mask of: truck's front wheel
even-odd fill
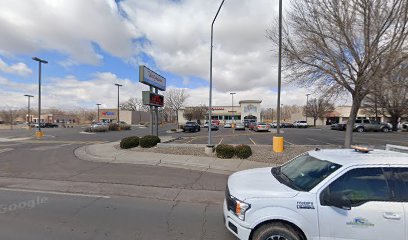
[[[254,233],[252,239],[253,240],[302,240],[302,237],[291,227],[282,223],[272,223],[268,224],[265,224],[257,229]]]

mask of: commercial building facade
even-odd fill
[[[262,100],[241,100],[237,106],[212,106],[212,120],[218,120],[224,123],[229,120],[239,121],[241,122],[245,120],[245,119],[249,119],[260,120],[261,112],[261,106]],[[184,113],[188,108],[195,108],[193,107],[185,107],[178,111],[179,120],[180,124],[184,123],[189,120],[185,118]],[[204,121],[206,119],[191,119],[196,120]],[[204,118],[208,119],[208,115]]]
[[[150,122],[150,114],[149,112],[137,111],[128,111],[120,110],[119,115],[119,121],[122,121],[127,123],[128,124],[138,124],[143,123]],[[99,117],[100,121],[105,122],[116,122],[117,120],[117,109],[100,109],[99,112]]]

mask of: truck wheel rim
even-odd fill
[[[280,235],[273,235],[269,237],[265,240],[288,240],[286,238]]]

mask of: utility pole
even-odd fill
[[[237,93],[234,92],[229,93],[231,94],[232,98],[232,103],[231,108],[232,106],[232,122],[231,123],[232,127],[236,126],[234,124],[235,116],[234,111],[233,100],[233,96]]]

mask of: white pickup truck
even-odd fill
[[[408,154],[389,150],[379,150],[367,151],[363,148],[358,151],[354,149],[338,149],[310,151],[279,167],[254,169],[234,173],[229,177],[223,209],[226,228],[240,239],[267,240],[304,240],[308,239],[321,240],[335,239],[342,240],[350,239],[369,240],[408,240]]]

